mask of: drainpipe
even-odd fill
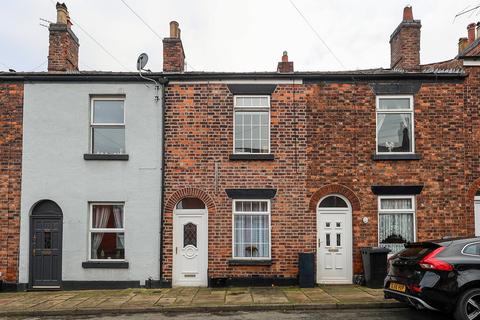
[[[162,89],[162,148],[161,171],[161,185],[160,214],[160,259],[159,263],[160,267],[159,274],[159,285],[162,286],[163,276],[163,229],[164,224],[163,222],[164,218],[165,188],[165,131],[165,117],[166,113],[165,94],[165,89],[169,81],[166,77],[159,80],[163,84]]]

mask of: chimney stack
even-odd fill
[[[284,73],[290,73],[294,72],[294,67],[293,62],[289,61],[288,59],[288,55],[287,51],[284,51],[281,60],[281,62],[278,62],[277,71],[277,72]]]
[[[180,37],[181,33],[178,22],[174,21],[170,21],[170,36],[163,39],[163,72],[183,72],[185,65],[185,55],[182,42]]]
[[[56,23],[51,23],[49,26],[49,43],[48,66],[48,72],[65,72],[78,70],[78,61],[79,41],[78,39],[71,29],[72,24],[70,20],[69,13],[67,7],[64,3],[56,3],[57,19]]]
[[[469,45],[475,41],[476,37],[476,25],[475,23],[471,23],[467,26],[468,36],[468,43]]]
[[[421,20],[414,20],[412,8],[411,6],[405,6],[403,13],[403,17],[402,21],[395,30],[390,37],[391,55],[391,62],[390,69],[398,69],[408,71],[418,71],[420,68],[420,40]]]

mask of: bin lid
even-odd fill
[[[361,252],[366,254],[369,253],[389,253],[391,250],[387,248],[381,247],[363,247],[365,248],[361,248]]]

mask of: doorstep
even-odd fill
[[[233,311],[284,310],[359,309],[386,308],[396,308],[404,306],[392,300],[384,300],[382,289],[370,289],[354,285],[324,285],[313,288],[283,287],[207,288],[175,288],[153,289],[101,290],[78,291],[40,292],[0,293],[0,316],[24,316],[93,315],[115,313],[161,312],[210,312]]]

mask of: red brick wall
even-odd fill
[[[415,22],[402,22],[394,32],[390,41],[391,49],[391,68],[406,70],[418,70],[420,67],[420,40],[421,26],[420,22]]]
[[[315,227],[310,217],[303,214],[308,203],[304,195],[305,185],[306,154],[305,119],[306,119],[305,96],[291,85],[279,85],[272,95],[271,104],[271,149],[275,157],[275,161],[229,161],[233,148],[233,97],[225,84],[169,84],[166,89],[166,169],[165,188],[167,203],[164,224],[164,278],[170,280],[172,264],[172,223],[173,205],[185,194],[180,191],[188,187],[200,190],[199,197],[208,203],[209,213],[209,277],[247,276],[254,275],[295,277],[297,272],[296,268],[298,248],[314,249],[312,233]],[[273,266],[229,266],[228,261],[232,256],[232,200],[228,198],[225,192],[226,188],[277,188],[277,194],[271,205]],[[218,163],[218,184],[215,185],[215,163]]]
[[[73,33],[68,25],[58,24],[53,24],[50,26],[49,43],[48,66],[48,71],[58,71],[62,72],[67,71],[78,70],[78,57],[79,45],[77,41],[71,33]]]
[[[316,207],[321,196],[339,192],[350,200],[353,210],[354,273],[361,272],[360,246],[377,246],[378,197],[371,192],[371,185],[392,185],[421,184],[425,186],[421,194],[417,196],[416,226],[418,241],[446,236],[460,236],[472,234],[473,209],[467,203],[467,181],[480,176],[480,172],[468,174],[468,142],[467,117],[464,104],[465,90],[463,83],[424,83],[414,98],[415,118],[415,146],[422,159],[417,161],[374,161],[376,124],[375,95],[368,83],[322,84],[295,85],[295,98],[292,85],[278,85],[271,99],[271,143],[275,161],[229,161],[233,142],[233,96],[224,84],[169,84],[166,90],[166,175],[165,186],[167,205],[165,218],[163,278],[170,281],[172,264],[172,217],[174,204],[186,194],[197,194],[209,204],[209,277],[243,277],[252,275],[296,277],[298,252],[316,251]],[[225,195],[225,188],[277,188],[278,192],[272,203],[272,266],[230,266],[232,235],[232,200]],[[215,163],[219,164],[218,182],[215,186]],[[363,217],[369,217],[368,225],[362,222]]]
[[[22,147],[22,127],[23,105],[23,83],[10,83],[8,84],[0,83],[0,271],[5,281],[10,282],[16,282],[18,275],[18,266],[19,244],[21,171]]]
[[[460,236],[469,234],[471,230],[465,206],[466,189],[465,184],[465,142],[466,134],[464,126],[463,84],[433,84],[424,84],[414,98],[415,120],[415,140],[416,150],[423,158],[418,161],[372,161],[372,155],[375,151],[375,133],[376,129],[375,96],[368,84],[330,84],[313,86],[309,89],[308,154],[307,188],[310,195],[327,184],[340,184],[353,191],[360,202],[360,210],[353,209],[353,218],[354,272],[361,272],[361,258],[358,251],[361,246],[377,246],[377,223],[378,219],[377,196],[371,192],[371,185],[425,185],[421,194],[417,196],[417,208],[416,215],[418,240],[437,238],[447,235]],[[369,218],[368,225],[361,222],[364,216]],[[311,210],[312,220],[315,213]]]
[[[178,38],[164,38],[163,41],[163,72],[183,72],[185,63],[185,56],[183,48],[182,41]]]

